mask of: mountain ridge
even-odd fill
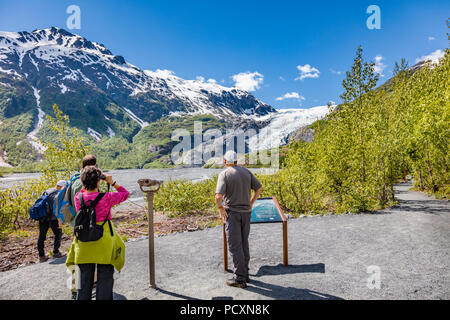
[[[102,44],[94,42],[60,28],[52,27],[29,32],[0,32],[0,154],[5,162],[15,166],[40,159],[43,149],[37,139],[47,140],[52,138],[45,115],[53,113],[52,107],[55,103],[70,119],[71,125],[81,129],[82,135],[97,147],[99,141],[108,141],[109,149],[115,149],[114,145],[120,144],[129,158],[139,154],[135,166],[141,166],[162,158],[168,164],[167,153],[173,143],[167,130],[163,130],[165,136],[153,131],[161,127],[176,129],[175,123],[184,128],[195,119],[203,119],[209,128],[234,128],[259,130],[267,126],[278,112],[271,106],[261,101],[248,92],[234,87],[225,87],[210,79],[206,81],[201,77],[195,80],[181,79],[172,71],[158,69],[154,71],[141,69],[127,62],[124,57],[114,54]],[[119,167],[126,167],[126,160],[116,153],[107,151],[117,162]],[[150,151],[151,156],[143,154]],[[284,137],[277,137],[283,142]]]

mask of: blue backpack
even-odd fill
[[[74,218],[76,214],[74,207],[73,200],[71,197],[73,183],[80,178],[80,174],[76,173],[71,177],[69,181],[66,181],[66,184],[58,193],[53,204],[53,211],[57,217],[62,220],[62,222],[70,223]]]
[[[33,205],[29,210],[29,217],[34,220],[40,220],[46,217],[47,216],[48,208],[48,194],[44,193],[40,198],[36,200],[36,201]]]

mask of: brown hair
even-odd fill
[[[87,155],[83,158],[82,163],[82,167],[83,169],[88,166],[97,166],[96,157],[92,155]]]
[[[93,190],[97,188],[98,184],[98,183],[101,179],[102,173],[102,171],[95,166],[88,166],[86,167],[85,167],[81,174],[81,181],[83,185],[83,187],[87,190]]]

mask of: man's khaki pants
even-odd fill
[[[250,257],[248,240],[250,231],[250,222],[251,212],[238,212],[230,210],[227,210],[228,216],[225,227],[227,238],[229,251],[233,260],[235,277],[237,281],[245,281],[248,276],[248,268]]]

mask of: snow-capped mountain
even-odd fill
[[[175,76],[172,72],[158,70],[154,72],[142,70],[125,61],[123,57],[115,55],[103,45],[58,28],[51,28],[29,32],[0,32],[0,85],[13,89],[20,87],[20,93],[28,99],[35,97],[33,109],[36,123],[41,123],[39,116],[50,111],[54,102],[68,115],[74,124],[89,132],[96,138],[117,133],[117,126],[112,119],[121,120],[124,116],[131,118],[141,129],[149,123],[167,115],[210,114],[225,120],[244,118],[254,120],[275,111],[272,107],[262,102],[247,92],[234,88],[228,88],[215,83],[198,80],[185,80]],[[12,110],[14,101],[4,102],[0,111],[5,115],[16,114],[18,110]],[[21,109],[30,110],[30,103],[24,104]],[[16,98],[19,92],[15,92]]]
[[[164,121],[161,126],[174,129],[178,120],[167,120],[166,116],[181,120],[200,115],[211,116],[209,124],[222,128],[260,129],[258,136],[251,138],[246,150],[257,150],[270,147],[274,143],[284,144],[291,132],[323,116],[325,112],[324,107],[301,110],[283,110],[279,112],[247,92],[233,87],[225,87],[210,79],[206,81],[200,77],[194,80],[186,80],[176,76],[174,72],[166,70],[143,70],[125,61],[124,57],[115,55],[103,45],[58,28],[53,27],[31,32],[0,32],[0,154],[2,163],[15,165],[36,159],[44,150],[36,138],[46,138],[45,114],[53,114],[52,107],[56,103],[62,111],[69,116],[71,124],[82,130],[96,142],[103,141],[109,138],[120,139],[121,151],[114,151],[111,155],[123,168],[131,157],[138,166],[166,157],[173,143],[167,141],[168,136],[160,137],[157,132],[144,129],[150,125]],[[106,150],[116,149],[115,142]],[[150,142],[151,148],[141,147]],[[136,160],[138,153],[143,160]],[[150,155],[145,154],[148,148]]]

